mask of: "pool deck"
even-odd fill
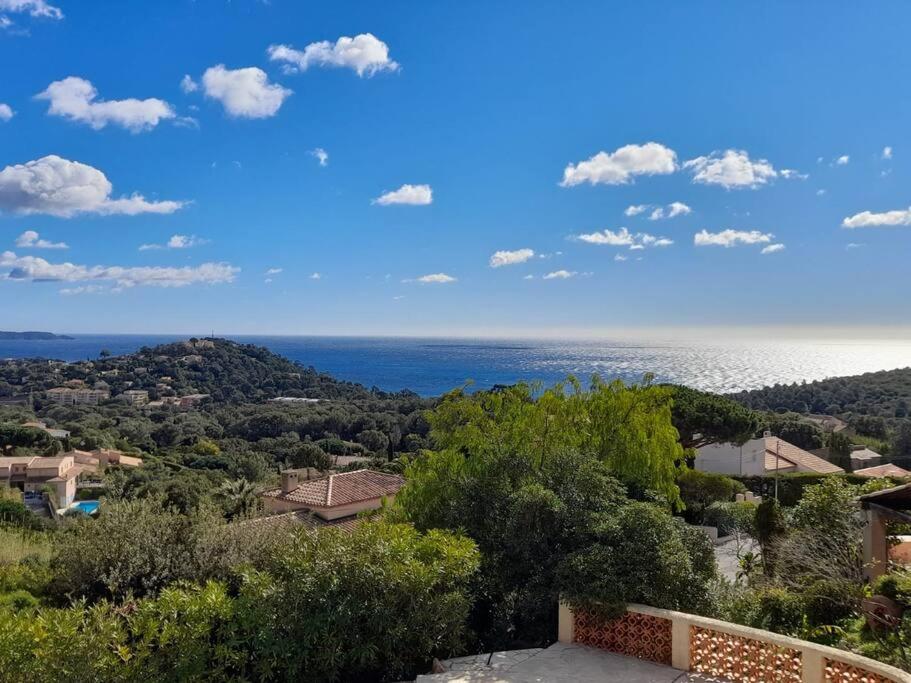
[[[623,656],[576,644],[555,643],[548,648],[510,651],[456,658],[442,663],[447,672],[418,676],[415,683],[433,683],[439,681],[459,681],[467,683],[568,683],[572,682],[585,683],[661,683],[686,682],[721,683],[720,679],[706,677],[650,662]]]

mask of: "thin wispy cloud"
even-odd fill
[[[447,284],[456,282],[458,279],[445,273],[440,272],[402,280],[403,283],[439,284]]]
[[[563,279],[570,279],[578,275],[577,271],[570,271],[563,269],[555,271],[545,274],[542,279],[546,280]]]
[[[168,249],[185,249],[208,244],[209,240],[192,235],[188,235],[174,234],[165,244],[144,244],[139,247],[140,251]]]
[[[715,233],[711,233],[704,229],[694,235],[694,246],[720,246],[725,248],[729,248],[742,245],[769,244],[775,235],[771,233],[763,233],[757,230],[747,231],[728,229]]]
[[[271,61],[282,63],[286,72],[291,73],[306,70],[314,66],[348,68],[354,71],[361,77],[370,77],[382,71],[399,71],[399,64],[390,58],[388,45],[369,32],[351,37],[343,36],[337,39],[334,43],[328,40],[311,43],[301,51],[288,45],[273,45],[268,48],[267,53]]]
[[[762,249],[760,253],[764,255],[776,253],[785,250],[785,245],[781,243],[776,243],[774,244],[770,244]]]
[[[233,282],[240,269],[227,263],[204,263],[198,266],[164,267],[87,266],[68,262],[52,263],[42,258],[31,256],[19,256],[13,252],[7,251],[0,254],[0,279],[21,282],[108,282],[121,289],[139,286],[147,286],[173,288],[199,284],[219,284]]]
[[[181,209],[187,203],[183,201],[148,201],[141,193],[115,199],[111,197],[112,185],[103,172],[89,165],[65,159],[55,155],[50,155],[29,162],[5,167],[0,173],[0,212],[8,212],[26,215],[37,214],[46,214],[64,218],[91,213],[104,215],[169,214]]]
[[[328,165],[329,160],[329,156],[327,152],[322,148],[319,147],[312,150],[310,154],[317,159],[319,166],[324,167]]]

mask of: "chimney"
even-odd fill
[[[286,470],[281,473],[281,488],[283,493],[289,493],[295,490],[298,486],[299,472],[295,470]]]

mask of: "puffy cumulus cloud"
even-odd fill
[[[63,14],[60,9],[46,2],[46,0],[0,0],[0,12],[19,13],[26,13],[32,17],[36,17],[54,19],[58,20],[63,18]]]
[[[649,142],[643,145],[630,144],[622,147],[611,153],[601,151],[589,159],[575,164],[570,163],[566,166],[560,186],[571,187],[587,182],[592,185],[601,184],[615,185],[631,183],[636,175],[656,175],[673,173],[677,167],[675,151],[656,142]]]
[[[28,230],[19,235],[15,242],[15,246],[21,248],[46,249],[69,249],[68,244],[61,242],[52,242],[41,238],[38,232],[32,230]]]
[[[631,233],[627,228],[623,227],[616,231],[608,229],[591,233],[576,235],[574,239],[591,244],[606,246],[627,247],[631,250],[639,250],[649,247],[664,247],[672,245],[673,241],[665,237],[657,237],[648,233]]]
[[[309,279],[314,280],[318,280],[322,279],[322,275],[318,272],[313,272],[309,277]]]
[[[0,253],[0,279],[12,281],[37,282],[108,282],[121,289],[137,286],[182,287],[197,284],[217,284],[233,282],[240,269],[225,263],[204,263],[198,266],[162,267],[85,266],[68,262],[51,263],[42,258],[30,256],[18,256],[12,251]]]
[[[881,156],[882,160],[887,160],[892,159],[893,155],[893,148],[890,146],[885,146],[882,151]]]
[[[570,271],[563,269],[555,271],[545,274],[542,279],[546,280],[561,279],[569,279],[574,277],[579,274],[575,271]]]
[[[183,92],[187,94],[195,92],[199,89],[199,85],[189,74],[185,74],[180,82],[180,87]]]
[[[141,100],[133,98],[121,100],[96,100],[98,93],[92,83],[82,78],[70,76],[62,80],[53,82],[43,92],[36,95],[36,99],[49,101],[48,114],[62,117],[88,125],[97,130],[104,128],[109,124],[118,125],[135,133],[156,127],[160,121],[176,118],[176,114],[168,103],[160,99],[152,98]]]
[[[764,255],[769,254],[776,253],[785,250],[785,245],[781,243],[777,243],[773,244],[770,244],[762,249],[760,253]]]
[[[850,155],[841,155],[835,159],[833,163],[836,165],[843,166],[849,164],[850,160]]]
[[[683,167],[694,173],[693,182],[721,186],[727,189],[758,188],[780,175],[766,159],[751,160],[746,151],[729,149],[722,153],[714,152],[707,156],[702,156],[685,162]]]
[[[287,72],[305,71],[312,66],[325,66],[349,68],[355,71],[360,77],[371,76],[382,71],[396,71],[401,67],[389,57],[389,49],[386,43],[369,33],[364,33],[353,37],[341,36],[334,44],[330,41],[320,41],[309,44],[301,51],[287,45],[271,45],[267,51],[270,60],[283,63]]]
[[[446,284],[456,282],[457,278],[451,276],[445,273],[440,272],[421,276],[414,278],[409,278],[402,281],[402,282],[407,283],[415,282],[425,284]]]
[[[383,206],[400,204],[405,205],[428,205],[432,203],[432,189],[430,185],[424,184],[417,185],[407,184],[403,184],[399,189],[384,193],[372,202]]]
[[[704,229],[694,235],[694,242],[695,246],[721,246],[727,248],[733,247],[742,244],[750,245],[755,244],[768,244],[775,236],[771,233],[763,233],[757,230],[747,231],[728,229],[715,233],[711,233]]]
[[[632,217],[638,215],[647,211],[651,206],[646,204],[642,204],[640,205],[631,205],[626,208],[624,212],[625,216]]]
[[[510,265],[518,264],[526,262],[534,257],[535,253],[532,249],[526,248],[511,251],[507,250],[496,251],[490,258],[489,263],[490,267],[495,268]]]
[[[6,122],[10,121],[13,117],[15,113],[9,105],[4,103],[0,103],[0,122]]]
[[[314,149],[310,153],[313,157],[317,159],[320,166],[324,167],[328,165],[329,160],[329,156],[325,149],[319,147]]]
[[[907,209],[902,209],[883,212],[878,212],[864,211],[843,219],[842,223],[842,227],[850,229],[872,227],[890,227],[911,225],[911,206]]]
[[[177,201],[149,201],[139,194],[117,199],[111,199],[112,185],[103,172],[91,166],[59,157],[54,154],[30,162],[5,167],[0,173],[0,210],[22,214],[46,214],[62,217],[70,217],[82,213],[135,215],[145,213],[170,214],[184,206],[185,202]]]
[[[291,90],[270,82],[266,73],[257,67],[251,67],[236,69],[227,69],[222,63],[206,70],[202,79],[202,85],[206,96],[221,102],[228,114],[237,118],[267,118],[275,115],[286,98],[292,94]]]
[[[174,234],[165,244],[144,244],[139,247],[140,251],[164,249],[184,249],[202,245],[209,243],[209,240],[198,237],[194,235],[188,235]]]

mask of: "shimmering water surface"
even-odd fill
[[[344,379],[387,390],[409,389],[423,395],[437,395],[472,380],[476,389],[534,379],[553,384],[570,373],[584,378],[596,373],[608,378],[638,379],[650,371],[660,381],[678,382],[714,392],[728,392],[758,387],[911,366],[911,340],[746,340],[720,341],[667,340],[617,341],[490,340],[391,338],[235,336],[236,341],[266,346],[276,353]],[[137,335],[75,335],[75,340],[31,341],[0,341],[0,357],[43,357],[71,360],[95,358],[103,348],[116,355],[185,337]]]

